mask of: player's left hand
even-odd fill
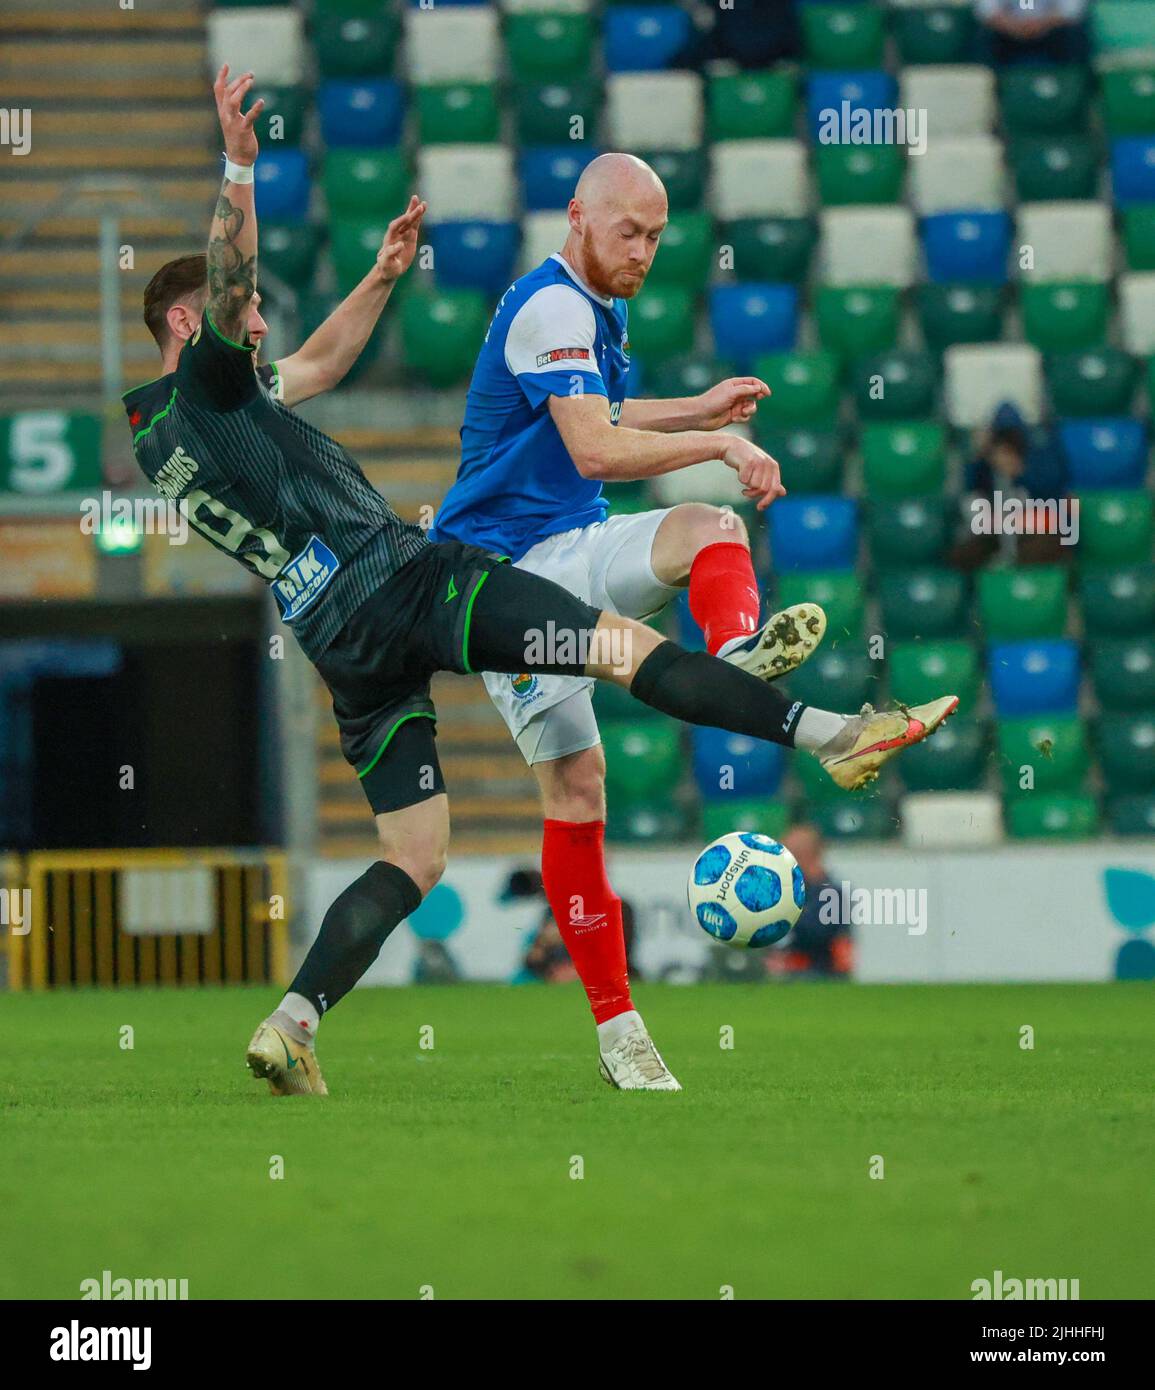
[[[772,394],[766,382],[755,377],[749,376],[732,378],[722,381],[697,397],[699,416],[698,428],[707,430],[723,428],[730,424],[747,422],[757,410],[757,401]]]
[[[264,108],[264,99],[258,99],[246,113],[241,110],[254,81],[254,74],[250,71],[230,80],[229,66],[224,64],[218,73],[213,88],[227,158],[235,163],[248,166],[255,163],[258,153],[258,142],[254,126]]]
[[[428,206],[414,194],[411,197],[406,211],[390,223],[376,258],[377,271],[386,282],[393,283],[408,269],[414,258],[417,247],[422,218]]]

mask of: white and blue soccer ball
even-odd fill
[[[731,832],[716,839],[698,855],[689,877],[688,896],[690,910],[699,926],[716,940],[730,946],[746,948],[766,947],[782,939],[796,922],[806,900],[803,875],[790,851],[771,837],[756,832]]]

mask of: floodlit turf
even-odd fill
[[[1151,1086],[1152,992],[1146,985],[983,987],[727,986],[639,988],[636,997],[667,1060],[686,1088],[680,1096],[615,1094],[598,1079],[591,1024],[575,987],[467,987],[357,991],[323,1024],[320,1055],[333,1096],[327,1101],[273,1100],[242,1068],[244,1044],[273,997],[268,990],[90,993],[8,997],[0,1001],[0,1172],[0,1297],[75,1297],[86,1276],[188,1278],[190,1298],[323,1297],[517,1297],[696,1298],[833,1297],[965,1298],[982,1276],[1079,1278],[1082,1298],[1155,1297]],[[1034,1051],[1020,1049],[1021,1026],[1035,1028]],[[133,1050],[118,1045],[122,1026],[136,1030]],[[421,1027],[433,1028],[433,1050],[418,1048]],[[884,1160],[885,1178],[870,1178],[873,1155]],[[283,1158],[284,1179],[269,1178],[274,1155]],[[735,1033],[732,1051],[718,1046],[725,1025]]]

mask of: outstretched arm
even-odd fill
[[[252,181],[233,181],[227,169],[214,214],[207,253],[208,298],[206,308],[212,323],[222,336],[240,344],[246,340],[249,308],[257,286],[257,229]],[[251,170],[259,151],[254,125],[263,108],[263,101],[257,101],[246,115],[240,109],[255,76],[250,72],[230,81],[228,65],[222,67],[213,86],[225,147],[225,155],[230,164]]]
[[[722,429],[729,424],[746,422],[755,414],[758,400],[770,395],[770,388],[760,379],[752,376],[726,379],[698,396],[668,399],[629,398],[623,403],[620,424],[633,429],[667,432]]]

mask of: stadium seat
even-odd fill
[[[826,286],[838,287],[887,285],[898,288],[908,287],[915,278],[917,266],[917,246],[913,217],[906,208],[858,207],[842,207],[825,210],[821,216],[820,278]]]
[[[866,507],[866,527],[869,551],[875,570],[909,570],[936,567],[942,560],[951,539],[955,524],[954,503],[946,497],[927,496],[918,498],[906,498],[896,503],[888,501]]]
[[[635,806],[640,803],[668,801],[682,774],[683,760],[679,725],[671,721],[642,720],[606,723],[601,730],[607,765],[606,788],[608,802]]]
[[[538,265],[552,254],[560,251],[566,240],[569,231],[568,216],[563,209],[527,213],[521,220],[521,250],[518,262],[518,273],[522,274]]]
[[[441,83],[492,83],[500,77],[500,60],[503,49],[497,7],[489,5],[439,5],[429,8],[411,7],[405,10],[405,43],[408,80],[416,86]]]
[[[522,200],[527,211],[560,210],[567,207],[582,170],[599,151],[588,147],[571,144],[523,149],[519,155],[518,166],[523,196]]]
[[[957,694],[962,708],[972,712],[977,704],[982,683],[982,674],[977,650],[973,643],[961,640],[895,642],[888,650],[888,673],[891,698],[907,705],[920,704],[946,693]]]
[[[710,149],[712,211],[721,221],[731,221],[744,218],[775,217],[799,218],[809,215],[811,200],[806,146],[799,140],[729,140],[716,143]],[[665,174],[658,168],[659,176],[665,180]]]
[[[1154,518],[1151,494],[1138,491],[1084,491],[1080,498],[1080,534],[1077,551],[1080,564],[1108,564],[1112,565],[1147,562],[1151,557]]]
[[[638,151],[640,157],[652,167],[665,186],[670,211],[693,210],[701,206],[705,193],[707,164],[705,151],[659,150]]]
[[[1060,639],[993,643],[988,650],[988,667],[993,699],[1001,717],[1072,712],[1077,705],[1079,680],[1078,646],[1073,642]]]
[[[1148,636],[1101,638],[1089,647],[1089,664],[1094,688],[1101,705],[1106,709],[1121,711],[1155,710],[1155,640]]]
[[[817,805],[814,809],[814,819],[823,835],[832,840],[843,841],[858,840],[869,841],[892,838],[898,834],[899,824],[894,807],[880,795],[867,798],[859,797],[852,801],[846,798]]]
[[[386,216],[386,221],[397,215],[407,204],[410,180],[406,159],[401,148],[374,150],[333,149],[326,153],[322,170],[322,183],[331,219]]]
[[[1155,134],[1155,67],[1145,66],[1104,72],[1101,77],[1102,114],[1105,128],[1111,137]]]
[[[575,81],[590,76],[593,50],[593,18],[589,13],[542,9],[521,13],[510,13],[505,16],[505,45],[512,76],[517,82],[531,83]]]
[[[1090,9],[1089,17],[1093,51],[1098,61],[1113,59],[1126,63],[1137,53],[1155,48],[1155,4],[1148,0],[1098,0]]]
[[[810,353],[782,353],[758,357],[754,364],[754,374],[764,380],[771,389],[771,395],[759,403],[758,412],[759,428],[781,428],[801,424],[831,428],[836,420],[839,407],[839,360],[833,353],[817,351]]]
[[[919,216],[929,216],[940,212],[1000,210],[1004,207],[1003,186],[1004,177],[1002,145],[995,137],[988,135],[934,137],[930,140],[925,153],[910,160],[910,195],[914,209]]]
[[[1090,135],[1070,135],[1017,136],[1008,143],[1008,160],[1019,200],[1024,202],[1096,198],[1099,167],[1095,143]]]
[[[647,374],[647,395],[665,399],[675,397],[700,394],[717,383],[735,374],[731,365],[709,356],[690,354],[685,356],[672,358],[655,366],[652,373]]]
[[[304,131],[305,118],[309,105],[309,95],[305,88],[297,86],[278,87],[262,85],[251,87],[242,108],[246,113],[257,100],[264,101],[264,107],[255,126],[259,141],[271,147],[296,147],[300,145]]]
[[[518,85],[513,92],[518,139],[525,146],[559,146],[570,140],[575,129],[582,129],[587,135],[596,130],[601,106],[602,94],[599,84],[593,78],[579,78],[571,81],[558,80],[541,85]]]
[[[861,3],[830,3],[800,5],[800,17],[805,61],[809,67],[817,69],[851,70],[881,67],[885,34],[884,12],[880,6]]]
[[[698,791],[704,801],[724,801],[734,797],[772,796],[777,792],[783,775],[785,759],[783,746],[714,728],[696,727],[691,730],[693,772]]]
[[[1013,569],[987,569],[978,575],[978,607],[985,635],[990,640],[1018,640],[1030,638],[1063,637],[1067,623],[1067,573],[1063,566],[1030,565]]]
[[[949,3],[924,5],[920,3],[917,7],[898,9],[892,14],[892,29],[903,65],[967,63],[973,57],[976,26],[970,7]]]
[[[943,492],[945,480],[946,456],[946,431],[942,425],[933,421],[907,421],[901,423],[879,422],[867,424],[862,433],[863,478],[866,490],[871,497],[890,497],[897,498]]]
[[[664,508],[688,502],[704,502],[736,509],[745,505],[735,472],[719,460],[709,460],[678,469],[654,478],[650,485],[652,496],[647,505],[639,510],[651,510],[655,502]]]
[[[1122,346],[1133,355],[1146,358],[1155,354],[1155,272],[1128,272],[1119,275],[1116,285],[1119,307],[1119,320],[1122,333]]]
[[[787,428],[771,427],[761,409],[753,421],[755,440],[780,463],[784,482],[791,494],[797,496],[818,493],[836,493],[842,490],[844,466],[844,451],[840,437],[835,430],[800,425]]]
[[[950,347],[944,354],[944,392],[948,418],[952,425],[965,429],[988,427],[997,407],[1005,401],[1014,402],[1028,423],[1038,423],[1042,417],[1043,394],[1042,358],[1035,348],[1027,344],[993,343],[989,344],[961,344]]]
[[[372,267],[387,230],[392,214],[387,212],[376,217],[339,217],[331,219],[329,227],[330,240],[329,253],[337,288],[342,296],[351,293]]]
[[[822,144],[815,148],[815,164],[820,200],[826,206],[857,204],[895,204],[900,201],[906,168],[906,157],[902,147],[892,144],[859,145],[845,144]]]
[[[1122,350],[1106,347],[1097,347],[1087,350],[1053,355],[1046,363],[1047,383],[1055,413],[1060,417],[1105,417],[1128,415],[1133,400],[1138,372],[1136,360]]]
[[[781,497],[767,512],[774,566],[777,572],[848,569],[854,566],[857,556],[857,520],[855,503],[850,498],[815,495],[803,498]]]
[[[416,183],[430,207],[433,220],[460,221],[478,220],[500,222],[508,219],[510,208],[517,205],[516,190],[510,150],[504,145],[457,144],[432,146],[418,149]],[[574,184],[586,157],[574,158],[571,172]]]
[[[1112,798],[1107,805],[1110,827],[1114,834],[1122,836],[1155,836],[1155,795],[1135,795]]]
[[[260,220],[304,222],[308,214],[311,187],[306,158],[299,149],[284,149],[265,152],[255,168],[255,187],[254,194],[257,214]]]
[[[701,81],[696,72],[673,72],[620,73],[609,77],[606,87],[605,119],[610,147],[616,149],[663,148],[675,150],[695,150],[702,145],[704,120]]]
[[[1111,210],[1106,204],[1098,202],[1057,201],[1022,205],[1018,210],[1017,245],[1031,247],[1032,258],[1031,265],[1018,269],[1023,281],[1085,281],[1106,282],[1112,274],[1113,242]]]
[[[395,63],[399,33],[399,26],[396,15],[385,9],[376,13],[338,14],[321,14],[315,17],[312,36],[312,42],[320,72],[324,78],[337,78],[391,75]]]
[[[932,639],[957,636],[969,627],[968,595],[964,577],[956,570],[924,568],[883,573],[878,576],[878,592],[884,631],[891,641],[916,638]]]
[[[1020,797],[1009,801],[1006,810],[1006,824],[1009,835],[1015,838],[1044,838],[1068,840],[1080,840],[1095,837],[1099,827],[1099,814],[1096,800],[1090,795],[1051,795],[1032,797]]]
[[[303,14],[294,7],[283,5],[272,8],[214,9],[207,15],[207,70],[214,74],[226,63],[236,74],[259,66],[261,82],[280,87],[300,85],[305,79],[306,49]]]
[[[611,799],[607,807],[606,839],[609,843],[648,846],[664,848],[672,844],[685,841],[692,832],[692,826],[683,808],[666,797],[633,805]]]
[[[591,694],[594,710],[600,725],[613,721],[619,723],[632,723],[653,719],[664,720],[660,712],[635,699],[625,688],[608,681],[596,681]],[[618,485],[613,489],[616,493],[623,485]]]
[[[495,300],[513,280],[518,241],[518,228],[516,222],[470,222],[435,222],[428,228],[428,237],[433,253],[433,267],[439,286],[479,289]]]
[[[1067,421],[1060,426],[1060,437],[1069,466],[1069,483],[1072,489],[1134,488],[1143,486],[1147,473],[1148,443],[1146,425],[1140,420],[1121,417]]]
[[[1155,204],[1144,204],[1131,207],[1122,212],[1122,237],[1128,269],[1132,271],[1155,271]]]
[[[671,212],[646,282],[647,286],[660,285],[680,286],[697,294],[704,290],[714,265],[716,241],[708,213],[698,211]]]
[[[960,711],[930,738],[903,753],[897,768],[908,790],[919,792],[978,789],[985,783],[989,757],[990,735],[987,723]],[[940,684],[933,693],[938,694],[948,687]],[[962,709],[970,709],[964,702]],[[894,688],[899,688],[891,677]]]
[[[1120,209],[1155,201],[1155,135],[1120,137],[1112,142],[1110,157],[1113,202]]]
[[[1009,134],[1047,134],[1053,132],[1074,133],[1086,129],[1091,75],[1088,69],[1079,65],[1047,65],[1025,64],[1004,68],[999,75],[1000,101],[1003,124]]]
[[[732,268],[737,279],[797,284],[807,279],[817,236],[817,225],[812,218],[767,217],[763,218],[742,218],[723,224],[720,239],[722,250],[730,246],[732,253]]]
[[[688,353],[693,347],[694,333],[693,298],[689,290],[671,286],[653,286],[647,288],[631,305],[629,333],[631,353],[646,363],[656,363]]]
[[[1155,714],[1105,714],[1096,727],[1097,752],[1110,795],[1155,792]]]
[[[375,148],[398,145],[402,135],[405,113],[405,98],[403,86],[392,78],[373,79],[335,79],[322,83],[317,97],[323,141],[329,152],[341,148]]]
[[[855,361],[852,374],[852,388],[859,417],[864,424],[869,421],[904,421],[920,419],[932,415],[937,383],[937,364],[931,353],[893,350]]]
[[[1139,635],[1155,631],[1155,564],[1141,564],[1094,568],[1080,573],[1077,580],[1078,595],[1085,628],[1093,625],[1098,631],[1122,635]]]
[[[952,789],[912,792],[902,798],[899,806],[904,844],[915,850],[977,850],[1000,845],[1003,839],[1001,800],[996,795],[982,790],[963,791]],[[930,747],[939,741],[937,737],[918,747]]]
[[[492,84],[476,83],[451,83],[447,84],[428,84],[416,87],[414,93],[418,124],[419,139],[423,144],[450,143],[493,143],[499,138],[499,116],[496,87]]]
[[[943,136],[979,136],[987,134],[993,129],[997,111],[994,73],[991,68],[980,64],[952,64],[943,66],[917,65],[903,70],[899,102],[901,108],[925,112],[932,142]]]
[[[623,5],[610,7],[604,16],[604,59],[607,73],[661,70],[672,66],[691,38],[691,21],[689,13],[671,5],[652,5],[644,6]]]
[[[864,595],[860,579],[854,571],[836,570],[823,572],[781,573],[777,578],[776,607],[783,608],[805,602],[817,603],[825,611],[827,619],[826,645],[830,647],[860,643],[864,625]]]
[[[1002,336],[1003,291],[999,285],[929,283],[918,287],[916,300],[920,324],[927,347],[940,352],[956,344],[990,343]]]
[[[471,372],[490,317],[486,297],[474,291],[457,289],[440,289],[430,294],[409,294],[400,305],[403,355],[405,365],[433,385],[443,387],[459,383]]]
[[[923,220],[922,237],[929,279],[938,283],[979,282],[992,285],[1005,284],[1011,231],[1010,218],[1003,212],[938,213]]]
[[[1089,751],[1084,723],[1074,714],[1063,716],[1038,716],[1001,719],[996,727],[1000,772],[1008,797],[1030,799],[1055,792],[1074,793],[1081,790],[1089,765]]]
[[[268,271],[299,292],[307,291],[313,281],[321,240],[321,228],[315,224],[300,222],[277,222],[269,220],[262,222],[260,229],[260,264],[262,276]]]
[[[709,78],[707,92],[710,141],[789,138],[793,136],[797,103],[796,85],[792,75],[781,70],[714,75]]]
[[[855,713],[865,701],[880,704],[881,679],[883,667],[881,661],[872,661],[865,651],[852,649],[849,645],[833,646],[824,643],[805,664],[789,675],[786,687],[791,697],[819,707]]]
[[[1096,346],[1105,339],[1110,305],[1108,285],[1089,282],[1023,284],[1020,296],[1025,338],[1044,351],[1076,350]]]
[[[718,355],[734,362],[742,372],[748,370],[758,355],[786,350],[793,347],[797,336],[798,293],[794,286],[749,282],[715,287],[708,294],[709,317],[715,349]],[[644,295],[639,298],[639,306],[644,300]]]
[[[868,69],[848,72],[811,72],[807,85],[807,122],[812,140],[823,143],[823,131],[828,129],[832,120],[841,128],[844,104],[852,116],[861,111],[892,110],[896,105],[897,85],[893,76],[883,70]]]
[[[843,288],[819,285],[814,298],[813,316],[823,348],[838,354],[844,361],[891,347],[897,342],[901,306],[899,290],[884,285]]]
[[[779,840],[786,834],[791,823],[789,808],[785,803],[759,797],[742,798],[735,795],[727,800],[707,801],[703,802],[700,838],[705,844],[735,830],[762,833]]]

